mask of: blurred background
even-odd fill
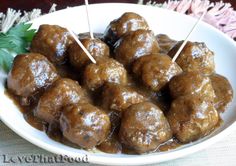
[[[57,10],[60,9],[62,9],[68,6],[77,6],[83,4],[84,4],[84,0],[0,0],[0,12],[5,12],[9,7],[15,9],[27,10],[26,11],[33,9],[31,8],[38,8],[42,9],[43,12],[48,12],[53,3],[57,4]],[[106,3],[111,2],[116,3],[114,2],[131,3],[136,3],[139,1],[137,0],[89,0],[89,3]],[[223,0],[223,2],[230,2],[235,9],[236,7],[236,0]],[[155,0],[155,2],[161,3],[165,2],[165,0]],[[218,2],[221,0],[210,0],[210,1],[214,2]],[[150,1],[148,0],[144,0],[144,2]]]

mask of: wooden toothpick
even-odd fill
[[[68,31],[78,44],[86,54],[93,63],[96,63],[96,61],[88,51],[83,45],[76,35],[75,34],[71,29],[67,28]]]
[[[89,5],[88,0],[85,0],[86,9],[87,17],[88,25],[90,33],[91,40],[92,39],[94,39],[92,27],[90,21],[89,11],[88,7]]]
[[[207,11],[205,11],[198,20],[195,24],[193,28],[191,29],[190,33],[189,33],[184,41],[176,53],[172,59],[172,62],[175,62],[176,58],[177,59],[181,52],[184,48],[188,41],[188,40],[192,34],[199,24],[200,22],[204,17]]]

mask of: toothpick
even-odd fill
[[[193,28],[191,29],[190,33],[189,33],[184,41],[177,52],[176,53],[172,59],[172,62],[175,62],[176,58],[177,59],[181,52],[184,48],[188,41],[188,40],[192,34],[199,24],[200,22],[204,17],[207,11],[205,11],[198,20],[195,24]]]
[[[92,62],[96,64],[96,61],[88,51],[83,45],[76,35],[75,34],[71,29],[67,28],[68,31],[78,44],[86,54]]]
[[[94,39],[92,28],[90,23],[90,19],[88,5],[89,5],[88,0],[85,0],[86,9],[87,17],[88,25],[90,33],[90,34],[91,39]]]

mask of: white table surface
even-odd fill
[[[236,166],[236,128],[234,132],[219,142],[211,146],[204,150],[188,156],[175,160],[159,164],[153,164],[152,166],[158,165],[159,166],[206,166],[204,165],[211,166]],[[17,156],[26,156],[34,154],[41,154],[45,156],[54,155],[50,153],[40,148],[39,148],[25,140],[20,137],[12,131],[0,121],[0,166],[7,165],[11,164],[3,164],[3,155],[12,157]],[[46,165],[50,166],[59,165],[66,165],[64,164],[22,164],[18,163],[13,165]],[[96,165],[90,164],[78,164],[84,166],[94,166]],[[72,165],[79,165],[77,164],[69,164]]]

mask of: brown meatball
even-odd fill
[[[170,36],[168,36],[164,34],[159,34],[155,36],[157,37],[156,38],[158,43],[160,47],[160,53],[167,54],[177,43],[178,42],[172,39],[168,37]]]
[[[193,72],[184,72],[179,75],[175,76],[170,80],[169,85],[170,93],[171,95],[174,99],[180,96],[189,95],[194,95],[192,94],[200,95],[203,97],[207,97],[208,99],[213,100],[215,96],[215,95],[211,82],[210,78],[201,74],[202,73],[195,71],[191,71]]]
[[[80,102],[89,102],[89,98],[85,92],[76,81],[71,80],[71,79],[64,78],[56,81],[49,90],[46,91],[41,97],[38,103],[37,109],[35,111],[35,115],[41,119],[49,123],[56,122],[58,122],[62,109],[64,106]]]
[[[214,105],[217,111],[220,112],[224,112],[230,102],[232,101],[233,97],[233,91],[232,87],[229,82],[225,77],[218,74],[214,74],[210,76],[211,82],[216,96],[214,100]]]
[[[142,102],[144,103],[135,104],[131,106],[123,113],[119,135],[121,142],[122,143],[128,147],[134,150],[138,153],[143,153],[155,150],[160,144],[170,139],[172,136],[171,130],[169,124],[162,111],[155,105],[149,102]]]
[[[12,68],[8,76],[7,82],[7,86],[9,90],[13,92],[16,95],[20,96],[24,98],[30,98],[50,85],[56,80],[59,78],[59,77],[55,68],[47,59],[47,58],[40,54],[32,53],[26,53],[28,54],[17,55],[14,60]]]
[[[81,103],[83,104],[77,104],[71,105],[66,107],[62,113],[60,119],[60,126],[63,133],[63,136],[73,143],[74,143],[85,149],[90,149],[98,145],[106,139],[110,131],[110,121],[108,115],[96,107],[90,104],[86,103]]]
[[[151,54],[153,55],[148,55],[140,58],[136,61],[135,62],[133,66],[133,71],[136,75],[138,77],[142,80],[143,84],[148,87],[152,90],[154,91],[158,91],[165,87],[169,81],[172,77],[181,73],[182,71],[180,67],[174,62],[172,62],[169,56],[160,54]]]
[[[127,12],[117,19],[113,20],[106,29],[104,35],[105,40],[111,45],[112,45],[123,35],[132,31],[137,31],[135,30],[141,29],[148,30],[149,28],[149,27],[145,19],[141,16],[135,13],[131,12]]]
[[[84,83],[87,88],[93,91],[99,88],[105,84],[103,83],[115,83],[119,84],[124,85],[127,83],[127,73],[125,69],[122,64],[113,59],[104,59],[106,60],[99,61],[98,60],[96,64],[90,64],[87,66],[86,67],[84,73]]]
[[[188,96],[183,96],[178,98],[172,102],[170,110],[168,113],[167,118],[168,120],[174,135],[179,141],[183,143],[187,143],[193,141],[194,141],[210,133],[214,128],[217,124],[219,120],[219,116],[212,103],[207,100],[204,100],[201,96],[197,95],[192,95]]]
[[[129,107],[131,105],[142,102],[145,100],[143,96],[131,88],[126,86],[124,86],[117,84],[108,84],[104,86],[102,96],[102,106],[106,109],[111,109],[119,111],[123,111]]]
[[[152,31],[146,30],[138,30],[129,33],[120,38],[115,44],[115,48],[114,51],[115,57],[118,61],[126,66],[128,66],[132,64],[132,62],[140,57],[153,53],[158,53],[159,51],[159,46]]]
[[[206,43],[191,42],[187,42],[186,46],[184,48],[178,57],[176,61],[177,64],[181,67],[183,71],[198,71],[202,73],[203,74],[209,75],[213,73],[214,73],[215,69],[214,58],[214,53],[210,50],[209,50],[205,44]],[[179,48],[182,43],[183,42],[179,42],[168,54],[172,57],[173,57]]]
[[[105,58],[109,57],[109,47],[103,42],[99,39],[98,39],[84,38],[86,39],[82,39],[81,41],[84,46],[95,59],[96,60],[100,59],[101,58]],[[70,45],[68,52],[69,56],[69,59],[71,64],[75,69],[79,70],[92,62],[81,48],[75,41],[74,43]]]
[[[72,43],[73,39],[65,28],[63,28],[57,25],[49,25],[45,24],[40,26],[38,31],[34,37],[32,41],[30,51],[33,52],[40,53],[44,55],[52,62],[57,64],[61,64],[65,62],[66,58],[66,53],[68,46]]]

